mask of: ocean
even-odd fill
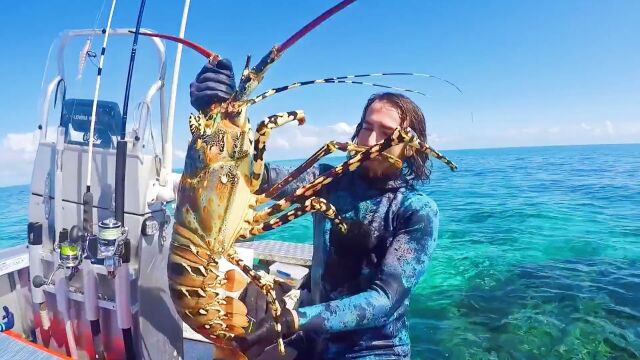
[[[436,201],[440,210],[440,230],[438,243],[427,273],[412,293],[409,313],[413,359],[639,359],[640,352],[640,144],[540,147],[446,151],[446,155],[459,166],[459,171],[451,172],[442,164],[434,162],[431,181],[422,189]],[[4,205],[0,210],[0,247],[8,247],[25,243],[29,186],[0,187]],[[297,242],[310,242],[311,216],[304,217],[260,237]],[[279,163],[295,165],[300,161],[284,161]]]

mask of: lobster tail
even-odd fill
[[[227,293],[241,291],[248,283],[238,270],[232,269],[225,272],[220,270],[218,264],[222,257],[212,254],[205,243],[188,229],[175,223],[167,270],[169,281],[169,288],[172,300],[180,317],[193,329],[210,340],[219,338],[224,339],[245,334],[244,328],[249,325],[246,306],[240,301],[228,295]]]

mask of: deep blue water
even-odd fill
[[[434,164],[431,182],[423,188],[438,204],[441,212],[440,239],[428,272],[412,294],[410,312],[413,358],[488,359],[640,359],[640,145],[600,145],[587,146],[520,148],[450,151],[445,153],[459,166],[459,172],[451,173],[443,164]],[[0,188],[4,206],[0,211],[0,247],[7,247],[25,242],[28,186]],[[310,243],[311,217],[307,216],[260,237]]]

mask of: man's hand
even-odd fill
[[[267,302],[266,297],[259,287],[250,281],[240,295],[239,300],[244,303],[247,308],[247,316],[249,319],[250,324],[247,330],[247,333],[251,332],[255,329],[257,322],[266,316],[267,310]]]
[[[203,111],[215,103],[223,102],[229,99],[236,90],[235,80],[232,63],[227,59],[223,59],[214,64],[206,63],[196,77],[195,81],[190,84],[190,93],[191,103],[194,108],[199,111]]]
[[[250,324],[245,338],[236,340],[236,341],[243,353],[250,359],[254,359],[260,356],[264,352],[266,348],[277,342],[277,333],[275,329],[275,322],[271,311],[271,307],[262,291],[253,283],[249,283],[239,298],[247,307],[247,315],[250,319]],[[281,329],[283,340],[294,334],[297,330],[298,324],[296,310],[291,310],[285,307],[283,297],[292,289],[289,285],[280,281],[275,282],[276,297],[282,310],[280,318]]]

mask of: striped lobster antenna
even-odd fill
[[[318,84],[333,84],[338,83],[362,85],[378,87],[395,90],[419,94],[419,95],[428,96],[420,91],[409,89],[390,86],[381,84],[352,80],[350,79],[358,78],[384,76],[416,76],[432,78],[439,80],[453,87],[461,94],[463,94],[462,90],[452,82],[434,75],[421,73],[399,72],[392,72],[390,73],[377,73],[350,75],[333,77],[328,78],[297,82],[284,86],[270,89],[249,100],[248,101],[248,105],[252,105],[264,99],[274,95],[280,93],[303,86]]]
[[[418,94],[424,96],[428,96],[424,93],[416,90],[385,85],[383,84],[351,80],[357,78],[387,76],[414,76],[432,78],[441,81],[454,88],[461,94],[463,94],[462,90],[454,83],[446,79],[434,75],[422,73],[402,72],[389,72],[387,73],[375,73],[340,76],[297,82],[284,86],[270,89],[246,101],[246,105],[249,106],[261,101],[273,95],[303,86],[318,84],[336,84],[336,83],[361,85],[377,87]],[[286,48],[275,46],[268,54],[263,57],[257,65],[250,69],[250,56],[247,56],[245,65],[240,82],[239,88],[234,97],[236,101],[244,99],[260,82],[269,66],[279,58],[283,51],[291,45],[290,43]],[[140,33],[140,35],[162,38],[180,43],[193,49],[207,58],[210,62],[214,63],[222,59],[219,55],[195,43],[185,39],[170,35],[153,33]],[[286,45],[291,42],[287,40],[284,44]],[[305,29],[305,27],[296,34]]]

